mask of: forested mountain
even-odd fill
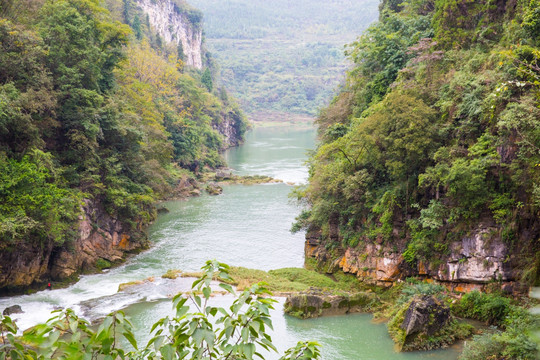
[[[540,3],[534,0],[506,1],[421,0],[413,1],[386,0],[382,3],[379,21],[349,46],[347,52],[354,65],[347,75],[347,84],[318,118],[320,146],[311,160],[310,186],[298,193],[311,206],[295,226],[310,228],[309,244],[319,262],[341,267],[371,280],[390,281],[409,275],[421,274],[454,284],[487,284],[494,281],[516,291],[518,283],[535,284],[539,283],[540,217],[540,67]]]
[[[219,61],[223,83],[237,96],[251,116],[262,120],[269,117],[284,117],[295,115],[314,116],[319,108],[327,104],[347,67],[343,54],[343,44],[352,40],[377,18],[378,0],[334,0],[328,1],[300,0],[296,1],[280,0],[271,1],[257,0],[193,0],[193,4],[204,12],[205,32],[209,48]]]
[[[236,104],[211,84],[213,79],[204,77],[204,71],[185,66],[179,46],[164,41],[136,2],[113,0],[107,2],[110,12],[97,0],[5,0],[0,2],[0,262],[1,266],[0,287],[28,285],[47,276],[63,277],[92,266],[97,260],[119,260],[123,251],[141,247],[141,228],[156,216],[153,203],[175,187],[181,174],[224,164],[219,151],[241,140],[247,123]],[[80,237],[103,241],[108,251],[87,254],[68,270],[65,258],[77,256]],[[163,16],[184,21],[186,27],[202,31],[193,14],[201,14],[183,4],[160,0],[174,5],[174,11]],[[88,229],[80,229],[80,218],[87,222]],[[56,268],[59,257],[65,257],[61,268]]]
[[[510,302],[496,294],[528,295],[529,286],[540,284],[540,4],[538,0],[469,1],[465,0],[383,0],[378,21],[347,48],[347,55],[354,65],[347,74],[346,85],[318,117],[320,145],[311,158],[309,186],[297,191],[298,198],[309,205],[292,229],[306,228],[306,263],[328,273],[344,270],[369,283],[390,286],[412,276],[445,285],[451,294],[471,292],[460,300],[467,302],[463,316],[479,319],[480,314],[501,314],[504,332],[488,333],[467,344],[460,359],[536,359],[538,355],[534,341],[528,335],[534,323],[525,316],[502,309],[501,304]],[[395,341],[405,343],[407,338],[399,336],[402,317],[397,316],[387,325]],[[438,341],[430,336],[426,341]]]

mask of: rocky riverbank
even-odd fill
[[[520,295],[528,293],[528,287],[520,282],[524,268],[518,264],[522,261],[521,252],[510,248],[508,243],[504,242],[498,234],[497,228],[481,225],[474,231],[451,243],[446,250],[429,261],[407,262],[403,254],[406,248],[407,239],[390,243],[382,241],[360,241],[361,245],[354,247],[328,246],[317,230],[306,233],[305,252],[306,259],[313,262],[320,271],[331,273],[340,270],[355,275],[362,281],[383,286],[391,286],[394,282],[403,280],[412,276],[428,279],[444,284],[448,289],[460,292],[469,292],[473,290],[485,291],[489,287],[496,285],[504,292]],[[336,228],[334,235],[336,239],[340,236]]]
[[[0,262],[2,269],[0,273],[0,293],[7,294],[13,294],[44,288],[48,282],[56,282],[55,286],[65,282],[74,281],[80,273],[94,272],[122,262],[131,254],[136,253],[148,247],[148,241],[144,230],[147,224],[141,220],[129,225],[111,216],[100,203],[86,199],[82,207],[77,227],[77,234],[73,243],[57,246],[51,242],[44,244],[23,243],[11,251],[0,251]]]

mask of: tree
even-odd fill
[[[46,62],[53,79],[54,89],[58,91],[58,99],[57,118],[61,125],[62,137],[61,142],[65,144],[63,162],[72,166],[72,174],[82,174],[97,166],[97,142],[100,131],[99,111],[105,104],[106,96],[113,86],[114,82],[113,70],[117,67],[122,57],[122,47],[126,42],[130,29],[126,25],[110,21],[108,12],[100,6],[98,0],[62,0],[48,2],[42,10],[42,20],[38,26],[44,43],[48,50]]]
[[[209,69],[207,68],[206,68],[203,73],[201,79],[202,84],[211,92],[213,88],[213,82],[211,73]]]
[[[141,40],[142,38],[142,32],[140,19],[138,14],[136,15],[135,16],[132,24],[132,28],[134,32],[135,36],[137,40]]]
[[[140,349],[133,333],[133,326],[121,311],[107,316],[97,330],[93,330],[87,321],[78,317],[72,310],[54,311],[56,315],[45,324],[39,325],[27,331],[19,338],[15,337],[17,327],[10,317],[0,315],[0,359],[77,359],[90,358],[119,359],[232,359],[252,359],[256,356],[264,360],[257,348],[277,352],[267,331],[273,327],[269,312],[276,300],[268,297],[269,293],[262,282],[243,291],[228,308],[211,306],[212,280],[229,281],[228,266],[216,261],[208,261],[202,268],[204,274],[192,284],[192,292],[177,295],[172,299],[175,316],[160,319],[150,328],[153,336],[145,346]],[[317,342],[298,342],[297,346],[287,350],[281,360],[308,360],[321,358]],[[126,339],[136,350],[128,351],[118,346],[119,337]],[[234,294],[233,288],[225,283],[219,283],[220,287],[230,294]]]

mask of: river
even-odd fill
[[[303,234],[290,234],[289,229],[300,209],[287,198],[294,184],[304,183],[308,175],[305,163],[308,149],[314,149],[315,133],[314,128],[304,127],[259,127],[248,133],[245,145],[229,150],[225,155],[230,167],[240,174],[253,174],[268,175],[282,180],[286,183],[253,185],[225,185],[223,194],[218,196],[205,195],[183,201],[170,201],[163,204],[171,211],[160,216],[149,230],[149,237],[153,245],[151,249],[132,258],[123,265],[100,274],[81,276],[80,281],[66,288],[26,295],[0,299],[0,309],[15,304],[20,304],[25,313],[15,316],[21,329],[49,319],[51,310],[61,307],[70,307],[91,320],[97,319],[114,310],[123,309],[132,318],[139,340],[147,339],[148,325],[171,312],[171,302],[166,299],[176,292],[189,287],[190,279],[180,279],[173,282],[159,277],[169,269],[198,270],[208,258],[234,265],[266,270],[284,267],[301,267],[303,263]],[[272,336],[280,350],[295,344],[299,340],[317,340],[322,346],[323,360],[393,359],[427,359],[444,360],[457,359],[458,349],[412,353],[395,353],[384,324],[372,323],[370,314],[329,317],[307,320],[300,320],[283,315],[282,298],[272,313],[275,330]],[[154,277],[152,281],[125,292],[117,293],[119,284]],[[226,303],[231,301],[226,297],[218,298],[214,301]],[[269,355],[267,359],[277,359],[276,355]]]

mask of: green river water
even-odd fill
[[[289,201],[288,196],[294,184],[304,183],[307,178],[306,159],[308,150],[314,148],[315,131],[311,128],[274,127],[270,128],[256,128],[248,134],[245,145],[228,151],[225,155],[230,167],[238,173],[270,175],[287,183],[275,184],[225,186],[221,196],[206,195],[182,201],[170,201],[163,204],[171,211],[159,217],[149,230],[149,237],[153,244],[151,249],[129,260],[126,264],[101,274],[83,276],[79,282],[67,288],[16,297],[0,299],[0,309],[15,303],[21,305],[26,314],[19,315],[18,322],[22,328],[44,321],[49,317],[49,312],[56,307],[70,307],[91,320],[97,319],[114,310],[123,309],[132,319],[137,331],[137,337],[142,341],[148,338],[147,334],[152,323],[171,312],[170,296],[189,287],[191,279],[166,280],[159,277],[169,269],[198,270],[208,258],[234,265],[266,270],[284,267],[301,267],[303,263],[303,234],[290,234],[289,229],[300,209]],[[283,299],[279,299],[273,317],[275,330],[272,335],[279,349],[290,347],[300,340],[317,340],[322,346],[323,360],[391,359],[425,359],[448,360],[458,358],[458,349],[412,353],[395,353],[384,324],[374,324],[369,314],[328,317],[308,320],[300,320],[283,315],[282,307]],[[118,284],[143,279],[150,276],[155,277],[155,281],[117,294]],[[229,297],[217,296],[213,301],[225,305],[231,301]],[[267,359],[278,359],[276,354],[268,354]]]

